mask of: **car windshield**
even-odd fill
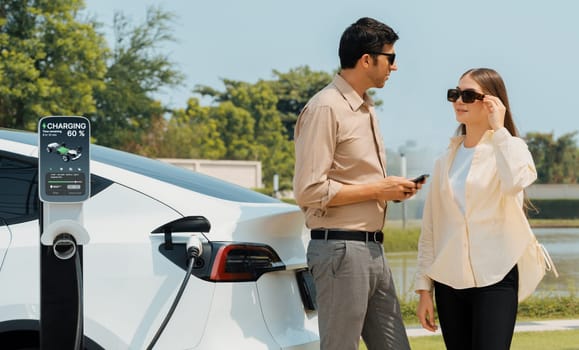
[[[91,145],[91,159],[96,161],[114,166],[153,178],[187,189],[206,195],[226,200],[241,202],[256,203],[279,203],[280,201],[276,199],[237,185],[213,177],[165,163],[161,161],[148,158],[125,152],[112,149],[97,145]],[[38,134],[30,132],[22,132],[16,131],[0,130],[0,138],[13,141],[36,146],[38,142]]]

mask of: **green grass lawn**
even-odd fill
[[[579,330],[566,330],[564,331],[534,332],[518,332],[514,334],[511,350],[579,350]],[[446,350],[441,336],[427,336],[423,337],[410,337],[411,348],[414,350]],[[360,345],[360,350],[367,350],[362,341]]]

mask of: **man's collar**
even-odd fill
[[[366,93],[364,95],[364,99],[362,99],[349,83],[342,77],[337,73],[332,82],[344,97],[352,109],[353,111],[357,111],[365,103],[369,106],[374,106],[374,102],[372,98]]]

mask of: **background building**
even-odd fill
[[[257,161],[218,160],[162,158],[159,160],[167,163],[218,178],[244,187],[254,189],[263,187],[262,178],[261,162]]]

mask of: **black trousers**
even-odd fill
[[[448,350],[509,350],[514,330],[518,305],[518,272],[516,264],[503,279],[497,283],[486,287],[462,289],[455,289],[441,283],[435,282],[435,297],[438,315],[444,342]]]

